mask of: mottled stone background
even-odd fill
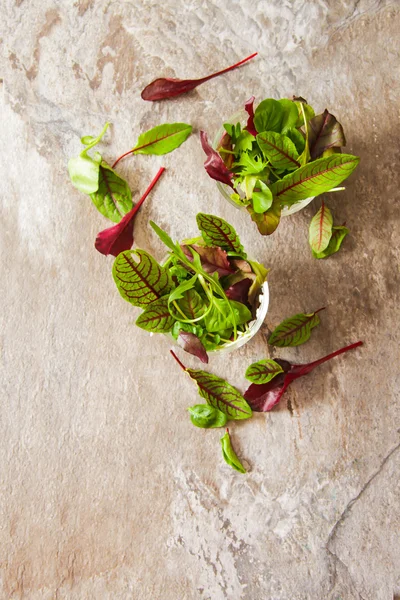
[[[2,599],[56,600],[391,600],[400,593],[399,298],[399,60],[400,2],[379,0],[185,0],[146,1],[62,0],[3,0],[1,15],[1,213],[0,594]],[[217,213],[234,224],[249,252],[270,267],[271,303],[265,326],[257,338],[236,353],[212,358],[209,369],[245,389],[244,368],[252,361],[268,355],[267,332],[287,315],[326,306],[321,325],[306,346],[279,351],[279,356],[302,362],[314,359],[351,341],[364,340],[366,346],[325,366],[295,384],[275,411],[230,428],[239,454],[251,469],[245,476],[232,471],[220,458],[220,432],[197,430],[189,423],[186,407],[198,401],[195,388],[170,359],[166,338],[151,338],[131,325],[138,312],[120,298],[111,279],[111,263],[92,248],[96,233],[108,224],[87,198],[69,185],[66,160],[80,151],[79,136],[98,132],[107,119],[113,123],[102,151],[110,161],[133,145],[139,133],[161,122],[188,121],[196,131],[182,148],[165,157],[136,156],[120,165],[137,199],[161,164],[169,169],[141,211],[136,228],[136,243],[162,258],[162,245],[146,224],[151,217],[178,239],[196,233],[195,214],[200,210]],[[203,170],[198,129],[211,133],[253,93],[257,98],[302,95],[319,110],[328,107],[345,126],[349,151],[362,157],[344,192],[326,197],[338,223],[346,221],[351,231],[339,254],[325,261],[313,260],[307,243],[308,225],[321,200],[283,222],[275,236],[263,240],[250,221],[221,198]],[[212,81],[183,98],[153,105],[140,100],[140,90],[156,76],[202,76],[236,61],[257,50],[260,56],[243,68]]]

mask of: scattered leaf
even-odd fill
[[[232,446],[231,440],[230,438],[229,431],[227,428],[225,435],[221,439],[222,452],[225,462],[230,466],[237,471],[241,473],[246,473],[246,469],[244,468]]]
[[[276,327],[268,339],[268,343],[278,347],[297,346],[302,344],[309,340],[311,334],[311,330],[320,323],[319,312],[325,309],[325,306],[312,313],[307,314],[303,313],[300,313],[286,319]]]
[[[272,359],[265,359],[254,363],[249,366],[246,371],[245,376],[248,380],[254,383],[259,384],[263,384],[268,382],[278,375],[278,374],[283,373],[283,368],[279,363]]]
[[[322,252],[327,248],[332,236],[333,219],[330,209],[322,202],[321,207],[311,221],[309,229],[309,243],[312,251],[318,253]]]
[[[215,428],[224,427],[228,419],[226,415],[217,409],[216,409],[211,406],[202,404],[203,405],[197,405],[187,408],[190,414],[190,418],[193,425],[197,427],[204,428]]]
[[[192,126],[185,123],[176,123],[168,124],[159,125],[144,133],[139,136],[136,146],[130,151],[134,154],[140,154],[163,155],[168,153],[179,147],[188,137],[192,131]]]
[[[344,239],[349,232],[348,228],[344,226],[338,226],[332,228],[332,236],[330,240],[328,245],[324,251],[317,253],[313,251],[313,256],[318,259],[322,259],[327,257],[339,251],[339,250]]]

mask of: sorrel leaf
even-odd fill
[[[241,473],[246,473],[246,469],[243,466],[236,454],[232,446],[231,440],[230,438],[229,431],[227,428],[225,435],[221,439],[222,452],[225,462],[230,466],[237,471]]]
[[[278,200],[274,199],[271,207],[264,213],[256,213],[251,205],[246,207],[252,219],[256,224],[260,233],[263,235],[271,235],[275,231],[279,224],[281,216],[281,206]]]
[[[324,251],[317,253],[313,251],[313,256],[318,259],[322,259],[327,257],[339,251],[339,250],[344,239],[349,232],[348,228],[344,226],[338,226],[332,228],[332,236],[329,243],[327,247]]]
[[[199,254],[202,267],[206,273],[212,274],[217,272],[220,277],[230,274],[233,270],[228,260],[226,251],[219,247],[202,246],[192,245],[191,247]],[[189,260],[193,262],[193,256],[187,246],[183,246],[182,248]]]
[[[248,132],[254,136],[257,136],[257,132],[254,125],[254,104],[255,98],[253,95],[244,105],[245,109],[249,116],[247,121],[246,128]]]
[[[278,133],[267,131],[257,135],[257,141],[264,155],[270,162],[274,168],[289,170],[297,169],[301,166],[298,160],[299,155],[295,145],[289,137]]]
[[[155,101],[170,98],[189,92],[201,84],[213,78],[223,74],[236,68],[243,64],[257,55],[257,53],[253,53],[252,55],[229,67],[222,70],[199,79],[184,79],[186,80],[167,78],[158,78],[145,87],[141,94],[142,100]]]
[[[197,405],[187,408],[190,414],[190,418],[193,425],[197,427],[204,428],[215,428],[224,427],[227,421],[227,416],[219,410],[212,407],[206,404],[200,404],[202,405]]]
[[[132,209],[133,204],[130,189],[126,181],[122,178],[102,159],[99,170],[99,182],[97,190],[90,195],[93,202],[99,212],[112,221],[117,223],[121,221],[122,217]]]
[[[244,394],[244,396],[253,410],[259,412],[267,412],[280,401],[283,394],[289,386],[294,380],[310,373],[316,367],[324,363],[341,354],[361,346],[363,342],[359,341],[336,351],[322,358],[307,364],[301,365],[291,364],[286,361],[279,361],[284,371],[276,377],[267,383],[261,385],[251,384]]]
[[[275,198],[279,200],[281,204],[289,206],[299,201],[328,191],[332,188],[337,186],[352,173],[358,164],[360,159],[356,156],[345,154],[335,154],[328,157],[318,159],[298,169],[272,184],[271,188]]]
[[[156,300],[149,304],[136,320],[135,324],[139,327],[147,331],[158,333],[165,333],[170,332],[174,324],[175,320],[171,315],[168,309],[168,296],[164,296]]]
[[[269,210],[273,202],[273,196],[270,188],[264,183],[260,180],[257,180],[252,194],[252,202],[254,211],[259,214],[263,213]],[[259,190],[255,192],[254,190]]]
[[[325,109],[324,113],[313,117],[309,122],[309,146],[311,157],[313,160],[322,155],[325,150],[334,147],[338,148],[346,145],[346,141],[343,129],[341,125],[332,114],[329,113],[327,109]]]
[[[122,252],[131,248],[133,244],[133,235],[134,221],[141,206],[160,177],[165,170],[162,166],[153,180],[141,198],[134,206],[122,219],[119,223],[100,232],[97,236],[95,243],[95,248],[101,253],[105,255],[111,254],[115,256]]]
[[[265,359],[254,363],[249,366],[246,371],[245,376],[248,380],[254,383],[259,384],[263,384],[268,382],[278,375],[278,374],[283,372],[283,368],[277,362],[272,359]]]
[[[167,123],[155,127],[139,136],[136,146],[132,150],[132,154],[141,154],[164,155],[178,148],[188,137],[192,131],[192,126],[185,123]]]
[[[316,311],[308,314],[300,313],[286,319],[276,327],[268,339],[268,343],[278,347],[297,346],[306,342],[310,337],[312,329],[320,323],[320,319],[318,313],[326,308],[321,308]]]
[[[178,302],[179,307],[186,316],[187,318],[192,320],[197,319],[205,314],[206,308],[205,302],[198,292],[194,289],[189,289],[184,293],[182,297]]]
[[[208,362],[208,356],[204,346],[198,336],[190,332],[180,331],[177,340],[178,345],[185,351],[195,356],[200,359],[200,361],[207,364]]]
[[[207,158],[204,164],[205,169],[210,177],[215,180],[224,183],[233,188],[232,180],[232,175],[226,166],[223,160],[216,150],[215,151],[209,143],[207,135],[204,131],[200,131],[200,138],[202,147],[207,157]]]
[[[173,287],[173,283],[170,275],[167,269],[158,264],[150,254],[143,250],[138,249],[134,251],[125,251],[118,255],[113,264],[113,278],[122,297],[135,306],[143,307],[169,293]],[[139,262],[135,261],[135,257],[139,257]]]
[[[309,228],[309,243],[312,251],[317,253],[322,252],[327,248],[332,236],[333,219],[330,209],[322,202],[321,207],[312,219]]]
[[[196,217],[197,224],[202,234],[205,243],[210,246],[218,246],[229,252],[235,253],[245,258],[244,250],[239,238],[234,228],[223,219],[214,215],[202,213],[198,213]]]

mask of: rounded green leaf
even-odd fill
[[[327,206],[326,206],[323,201],[321,207],[311,221],[309,229],[309,243],[313,252],[319,253],[324,251],[327,247],[332,236],[333,218],[331,212]]]
[[[149,304],[141,315],[137,319],[135,324],[144,330],[156,333],[166,333],[171,331],[174,324],[175,320],[170,313],[168,307],[168,296],[163,297],[158,299]]]
[[[162,155],[171,152],[182,144],[188,137],[192,131],[192,126],[184,123],[174,123],[172,124],[163,124],[155,127],[139,136],[137,144],[133,149],[133,154],[143,154]]]
[[[197,370],[187,369],[186,371],[197,384],[199,393],[207,402],[211,406],[226,414],[229,419],[240,420],[249,418],[253,415],[251,409],[239,391],[237,390],[226,381],[217,376],[202,370]]]
[[[248,206],[247,210],[250,214],[252,219],[256,224],[260,233],[263,235],[271,235],[275,231],[279,224],[281,216],[281,206],[279,201],[275,199],[272,204],[270,208],[264,213],[260,214],[255,212],[252,206]]]
[[[172,279],[167,269],[158,264],[152,256],[145,251],[139,249],[134,251],[130,250],[120,253],[113,263],[113,278],[122,297],[135,306],[144,307],[165,295],[173,288]],[[140,258],[138,262],[134,259],[136,257]]]
[[[264,183],[260,180],[257,180],[255,187],[260,191],[253,191],[252,196],[252,202],[254,211],[259,214],[266,212],[271,206],[273,202],[273,196],[271,191],[269,187]]]
[[[322,308],[310,314],[300,313],[286,319],[279,325],[274,330],[268,340],[269,344],[279,347],[296,346],[303,344],[310,338],[311,330],[320,323],[320,319],[317,313],[324,309]]]
[[[203,405],[196,405],[188,408],[190,415],[191,422],[197,427],[204,428],[215,428],[224,427],[228,419],[227,418],[226,414],[216,409],[211,406],[202,404]]]
[[[91,194],[97,191],[99,186],[99,164],[89,157],[85,156],[78,156],[69,160],[68,165],[68,171],[72,184],[80,191],[86,194]]]
[[[92,200],[99,212],[112,221],[117,223],[121,221],[122,217],[131,210],[133,206],[131,192],[127,182],[122,178],[103,160],[100,164],[99,170],[98,188],[91,195]]]
[[[196,217],[197,224],[207,245],[218,246],[228,251],[233,252],[242,256],[245,257],[244,251],[239,238],[234,228],[223,219],[214,215],[198,213]]]
[[[272,359],[265,359],[254,363],[249,366],[246,371],[245,376],[248,380],[254,383],[259,384],[263,384],[268,382],[274,378],[278,374],[283,372],[282,367],[276,362]]]

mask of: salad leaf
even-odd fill
[[[268,340],[269,344],[280,347],[293,346],[297,346],[302,344],[309,340],[311,334],[311,330],[320,323],[320,319],[317,313],[321,312],[326,307],[323,307],[312,313],[306,314],[300,313],[286,319],[275,328]]]
[[[192,131],[192,126],[185,123],[165,123],[157,126],[139,136],[136,146],[130,151],[134,154],[141,154],[164,155],[178,148],[188,137]]]
[[[328,157],[318,159],[306,165],[287,175],[282,179],[277,181],[270,186],[275,198],[282,204],[289,206],[299,201],[328,191],[332,188],[337,186],[352,173],[358,164],[360,159],[356,156],[344,154],[335,154]]]
[[[254,114],[254,124],[256,129],[259,133],[264,132],[275,132],[284,134],[289,129],[295,127],[298,117],[298,109],[296,105],[293,101],[287,99],[275,100],[270,98],[262,101],[258,106]]]
[[[168,294],[150,303],[141,314],[140,314],[135,323],[137,326],[147,331],[158,333],[166,333],[171,331],[174,324],[175,320],[170,313],[168,307]]]
[[[247,277],[232,285],[224,291],[228,299],[237,301],[249,306],[249,291],[252,284],[252,280]]]
[[[255,97],[251,96],[249,100],[246,101],[245,106],[244,104],[245,109],[249,116],[247,121],[246,128],[248,132],[254,136],[258,135],[254,125],[254,110],[253,106],[254,106]]]
[[[204,346],[198,336],[190,332],[180,331],[177,340],[178,345],[185,351],[199,358],[202,363],[208,363],[208,356]]]
[[[243,304],[234,300],[230,301],[220,298],[214,297],[211,309],[205,317],[204,320],[204,324],[209,332],[218,332],[221,330],[228,329],[234,325],[233,318],[235,319],[236,325],[247,323],[252,319],[251,311]],[[229,303],[234,313],[230,312]]]
[[[337,226],[332,228],[332,236],[327,247],[322,252],[318,252],[313,251],[313,256],[318,259],[322,259],[327,257],[339,251],[339,250],[344,239],[349,232],[349,229],[343,225],[344,226]]]
[[[323,201],[321,207],[311,221],[309,229],[309,243],[313,252],[318,253],[322,252],[327,248],[332,236],[333,217],[330,211]]]
[[[197,224],[207,245],[212,246],[218,246],[226,251],[231,252],[245,258],[245,254],[239,238],[234,228],[221,218],[213,215],[202,213],[198,213],[196,217]]]
[[[233,272],[233,270],[228,260],[226,251],[220,247],[212,246],[205,247],[194,245],[190,246],[199,254],[202,267],[206,273],[211,273],[209,274],[217,273],[221,277],[229,274]],[[182,248],[185,254],[192,263],[193,260],[193,256],[187,246],[183,246]]]
[[[273,132],[267,131],[257,135],[257,142],[264,155],[270,162],[274,168],[289,170],[297,169],[301,166],[298,160],[299,155],[295,145],[291,139],[288,136]]]
[[[294,97],[293,100],[298,108],[298,119],[295,126],[297,128],[303,127],[305,123],[304,119],[304,115],[307,121],[308,123],[315,115],[314,109],[310,106],[304,98],[298,97]],[[304,113],[303,115],[303,111],[304,109]],[[302,104],[302,109],[301,107]]]
[[[210,177],[215,180],[224,183],[233,188],[232,179],[232,173],[229,171],[221,157],[216,150],[215,151],[209,143],[207,135],[204,131],[200,131],[200,138],[203,150],[208,157],[204,163],[204,167]]]
[[[253,191],[252,195],[252,199],[254,212],[260,214],[265,212],[269,210],[273,202],[273,196],[270,188],[260,180],[257,180],[255,186],[258,191]]]
[[[197,405],[187,408],[190,414],[190,418],[193,424],[194,425],[201,428],[213,428],[224,427],[228,419],[226,415],[220,411],[208,405],[201,404],[203,405]]]
[[[122,178],[102,159],[99,169],[98,187],[90,196],[94,204],[101,214],[112,221],[117,223],[121,220],[123,216],[131,210],[133,206],[131,192],[127,182]]]
[[[274,199],[272,204],[270,208],[264,213],[257,213],[252,206],[247,206],[247,211],[249,212],[252,219],[256,224],[260,233],[263,235],[271,235],[275,231],[279,224],[281,216],[281,209],[280,200]]]
[[[258,292],[265,281],[266,281],[269,270],[265,268],[262,264],[255,261],[249,261],[251,266],[252,270],[256,276],[249,290],[249,301],[252,305]]]
[[[343,129],[341,125],[334,116],[325,109],[324,113],[313,117],[309,122],[309,144],[311,157],[313,160],[322,155],[324,151],[330,148],[339,148],[346,145],[346,141]]]
[[[231,440],[230,438],[229,431],[227,428],[225,435],[221,439],[222,452],[225,462],[238,472],[242,473],[246,473],[246,470],[238,458],[232,446]]]
[[[88,151],[98,144],[101,140],[110,124],[107,122],[98,137],[88,136],[81,137],[81,142],[85,147],[78,157],[71,158],[68,163],[68,169],[70,178],[73,185],[79,190],[86,194],[91,194],[97,191],[99,184],[99,176],[101,157],[97,152],[93,158],[88,155]]]
[[[265,359],[254,363],[249,366],[246,371],[245,376],[248,380],[254,383],[259,384],[263,384],[268,382],[279,374],[283,372],[283,368],[279,363],[272,359]]]
[[[152,256],[145,251],[139,249],[131,252],[131,250],[123,252],[115,259],[113,267],[113,277],[117,287],[122,297],[135,306],[144,307],[161,297],[169,293],[173,287],[173,282],[167,269],[158,264]],[[134,257],[139,257],[139,262],[134,261]]]
[[[205,303],[203,299],[198,292],[194,289],[189,289],[183,294],[182,298],[178,302],[179,307],[189,320],[199,319],[199,317],[203,316],[206,311],[206,307]]]

